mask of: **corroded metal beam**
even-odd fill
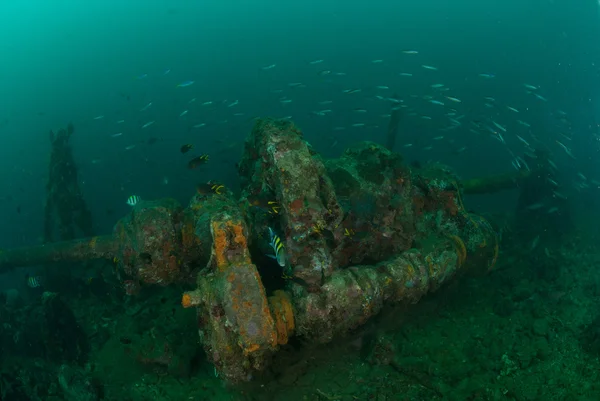
[[[465,180],[461,181],[461,188],[464,194],[490,194],[505,190],[514,189],[525,179],[531,176],[532,172],[524,170],[509,173],[496,175]]]
[[[112,235],[107,235],[81,239],[45,244],[37,246],[25,247],[6,250],[0,250],[0,273],[15,267],[20,267],[62,262],[73,262],[84,261],[94,259],[111,259],[115,256],[117,248],[117,243]]]

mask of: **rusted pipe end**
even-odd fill
[[[492,226],[486,219],[481,216],[470,213],[465,213],[466,226],[461,236],[452,235],[448,236],[457,252],[459,267],[466,265],[464,270],[477,274],[484,274],[492,270],[496,263],[499,253],[499,238],[496,232]]]
[[[187,308],[197,306],[199,329],[205,351],[222,377],[231,382],[245,381],[252,377],[252,372],[264,369],[269,358],[278,346],[278,334],[263,284],[256,266],[252,264],[247,246],[247,228],[243,218],[229,210],[221,210],[210,217],[209,226],[212,239],[211,258],[206,269],[201,271],[197,279],[198,290],[183,293],[182,306]],[[290,315],[291,307],[277,308]],[[293,323],[293,314],[289,320]]]
[[[269,297],[269,303],[272,315],[275,323],[275,327],[277,334],[277,343],[280,345],[287,344],[289,338],[294,334],[295,324],[294,315],[291,300],[287,293],[280,290],[274,292],[273,296]]]

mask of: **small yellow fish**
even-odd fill
[[[322,221],[317,221],[313,226],[312,228],[313,232],[318,233],[322,233],[323,229],[325,229],[325,223]]]
[[[220,184],[209,181],[208,183],[202,184],[197,185],[196,190],[199,195],[208,195],[212,193],[219,195],[221,195],[223,190],[225,189],[225,186]]]
[[[279,214],[280,206],[276,201],[268,200],[262,197],[256,195],[252,195],[247,198],[250,205],[264,210],[271,214]]]
[[[180,147],[180,152],[182,153],[186,153],[192,149],[193,149],[193,145],[191,144],[185,144]]]
[[[196,157],[189,161],[188,166],[189,169],[193,169],[199,166],[208,162],[209,158],[209,156],[205,154],[204,154],[197,157]]]

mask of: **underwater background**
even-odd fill
[[[130,197],[149,200],[171,197],[186,206],[200,183],[218,182],[238,196],[241,180],[237,172],[247,138],[260,117],[293,121],[307,142],[325,159],[336,158],[361,140],[386,145],[389,120],[395,107],[403,112],[395,145],[405,164],[418,168],[431,162],[447,165],[462,180],[530,169],[527,159],[536,149],[545,153],[553,166],[551,199],[560,199],[560,204],[536,202],[521,205],[519,188],[491,194],[463,196],[466,208],[488,217],[503,240],[496,273],[446,288],[402,313],[402,325],[395,319],[370,320],[363,330],[324,349],[300,346],[282,351],[292,362],[274,364],[281,370],[242,388],[224,385],[200,350],[194,313],[179,306],[184,285],[146,291],[142,301],[154,312],[135,324],[140,309],[120,281],[99,276],[100,266],[72,266],[75,292],[50,285],[53,266],[28,266],[1,273],[0,290],[20,298],[4,310],[19,315],[43,296],[41,289],[64,295],[64,303],[74,310],[91,356],[78,362],[101,390],[83,399],[49,383],[69,368],[62,364],[58,373],[51,371],[50,354],[26,352],[19,356],[30,379],[19,380],[0,362],[0,400],[48,399],[169,400],[599,400],[600,342],[600,255],[597,248],[600,196],[600,5],[597,1],[538,0],[306,1],[108,1],[3,1],[0,5],[0,175],[4,187],[0,196],[0,248],[8,249],[42,244],[51,147],[48,133],[73,125],[69,140],[78,174],[77,182],[91,214],[93,236],[110,234],[118,219],[131,212]],[[184,375],[147,370],[136,353],[118,379],[88,365],[104,365],[139,333],[161,324],[190,337],[183,353],[198,355]],[[541,211],[552,218],[557,237],[536,217],[529,222],[518,211]],[[393,348],[399,357],[395,363],[376,361]],[[90,327],[103,326],[113,334],[91,334]],[[28,346],[24,341],[9,345],[1,335],[3,349]],[[211,158],[190,168],[190,161],[203,154]],[[80,283],[102,280],[101,289]],[[34,370],[36,357],[49,362]]]

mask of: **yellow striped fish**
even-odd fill
[[[33,288],[37,288],[42,286],[42,278],[39,276],[27,276],[27,283],[28,287]]]
[[[276,260],[281,267],[285,267],[286,263],[285,258],[285,251],[284,246],[279,236],[269,227],[270,241],[270,245],[274,251],[274,255],[266,255]]]

